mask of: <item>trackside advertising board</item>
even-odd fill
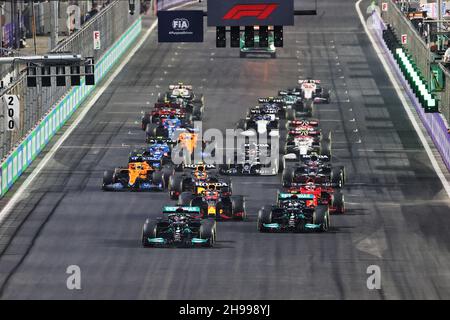
[[[204,32],[203,11],[196,11],[181,10],[177,11],[158,11],[158,42],[203,42],[204,36]]]
[[[207,6],[208,14],[208,26],[212,27],[217,26],[283,26],[294,25],[294,0],[229,0],[225,1],[221,0],[208,0]]]

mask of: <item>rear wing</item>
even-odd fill
[[[300,91],[290,90],[281,90],[283,91],[279,91],[279,96],[286,96],[288,95],[301,96],[301,92]]]
[[[196,214],[200,214],[201,210],[200,207],[191,207],[183,206],[179,207],[175,206],[165,206],[163,209],[163,213],[166,214],[177,213]]]
[[[310,83],[319,84],[322,82],[319,80],[298,80],[298,84]]]
[[[215,169],[216,169],[216,166],[212,164],[183,164],[183,168],[186,169],[190,169],[194,170],[199,166],[203,166],[206,170]]]
[[[282,99],[278,98],[269,97],[267,98],[259,98],[258,101],[260,103],[283,103],[284,101]]]
[[[293,120],[288,122],[288,125],[292,127],[293,126],[306,126],[317,127],[319,124],[319,122],[314,120]]]
[[[299,159],[299,160],[303,162],[308,161],[312,161],[310,160],[316,159],[323,162],[327,162],[331,160],[329,156],[325,155],[301,155]]]
[[[179,104],[177,103],[173,103],[170,102],[166,103],[156,103],[154,104],[154,108],[159,109],[169,108],[172,109],[180,109],[183,107]]]
[[[281,193],[281,191],[278,195],[278,200],[286,201],[289,200],[302,200],[306,201],[310,200],[314,200],[314,196],[313,194],[287,193]]]
[[[223,182],[196,182],[195,185],[197,187],[201,187],[207,189],[211,189],[215,190],[219,188],[226,187],[230,186],[227,183]]]
[[[180,83],[176,85],[171,85],[169,86],[169,90],[180,89],[192,90],[193,88],[193,86],[191,85],[185,85],[181,83]]]
[[[150,145],[155,144],[164,144],[173,145],[177,144],[177,142],[172,140],[172,139],[164,137],[158,137],[154,138],[151,138],[147,140]]]

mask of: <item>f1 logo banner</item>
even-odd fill
[[[195,11],[182,10],[178,11],[158,11],[158,41],[161,42],[203,42],[204,38],[204,34],[203,11]]]
[[[207,6],[208,12],[208,26],[212,27],[219,26],[273,26],[277,25],[281,26],[294,25],[294,0],[226,0],[208,0]]]

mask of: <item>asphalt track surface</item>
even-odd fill
[[[354,9],[354,1],[320,0],[319,15],[312,17],[296,17],[296,27],[285,29],[285,49],[279,50],[277,59],[240,59],[237,49],[215,49],[215,33],[210,31],[204,44],[157,44],[155,32],[115,80],[32,185],[32,193],[13,209],[14,218],[2,232],[11,235],[0,258],[1,299],[347,299],[450,298],[450,221],[448,200],[424,150],[372,48]],[[278,89],[293,86],[297,79],[309,76],[319,79],[332,90],[333,104],[319,106],[319,117],[324,127],[334,131],[334,155],[347,169],[348,185],[345,189],[348,212],[342,216],[332,216],[332,230],[325,234],[259,234],[256,229],[256,213],[261,206],[271,204],[280,185],[280,177],[233,178],[235,193],[246,195],[249,220],[242,223],[218,223],[218,245],[212,249],[143,249],[140,244],[141,227],[147,216],[156,217],[164,204],[171,203],[167,194],[131,193],[104,193],[100,189],[103,170],[126,164],[129,147],[142,144],[144,134],[139,128],[141,112],[155,101],[156,95],[171,83],[181,81],[191,84],[206,96],[206,115],[204,126],[208,128],[232,128],[259,96],[274,95]],[[82,290],[69,291],[66,287],[66,268],[70,265],[81,266]],[[378,264],[382,274],[382,290],[367,290],[367,267]]]

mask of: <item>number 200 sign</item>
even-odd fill
[[[3,97],[4,111],[5,126],[7,131],[13,131],[17,129],[18,129],[20,122],[20,104],[18,96],[14,95],[4,95]]]

